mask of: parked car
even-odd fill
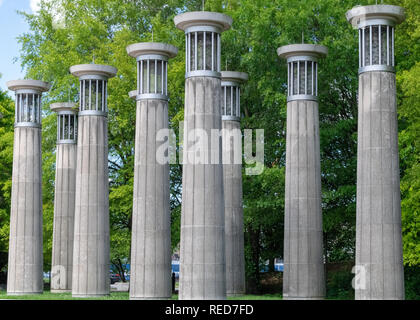
[[[113,284],[117,282],[120,282],[121,280],[121,278],[119,274],[114,273],[110,273],[110,280],[111,284]]]

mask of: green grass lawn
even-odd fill
[[[8,296],[4,290],[0,292],[0,299],[28,300],[129,300],[129,296],[128,292],[112,292],[109,296],[89,298],[73,298],[71,293],[51,293],[50,291],[46,291],[42,294],[36,295],[10,296]],[[231,297],[228,297],[228,300],[281,300],[282,298],[281,294],[268,294],[264,295],[247,295]],[[173,295],[172,297],[173,301],[178,299],[178,295]]]

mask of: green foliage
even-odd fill
[[[335,271],[328,274],[329,278],[327,282],[327,299],[331,298],[335,299],[350,300],[354,300],[354,290],[352,287],[352,280],[355,275],[348,271],[340,271]]]
[[[406,266],[404,269],[405,287],[405,299],[410,300],[420,300],[420,268],[419,266],[409,267]]]
[[[222,69],[248,72],[249,79],[242,88],[242,129],[265,129],[265,171],[259,176],[243,176],[244,213],[247,272],[248,278],[258,282],[261,265],[268,259],[283,256],[284,184],[287,64],[275,54],[278,46],[302,42],[302,32],[306,43],[325,44],[329,50],[328,56],[319,62],[319,110],[322,183],[322,203],[326,259],[331,262],[354,259],[356,176],[358,34],[345,19],[345,12],[356,5],[375,4],[374,0],[234,0],[230,1],[206,0],[204,9],[226,13],[233,18],[233,28],[222,35]],[[74,64],[94,62],[113,65],[118,68],[118,75],[109,81],[109,141],[111,254],[114,260],[129,256],[131,222],[134,155],[135,105],[128,97],[128,92],[134,89],[136,84],[136,71],[135,60],[127,55],[125,48],[128,44],[144,41],[152,40],[170,43],[179,48],[178,56],[169,62],[168,88],[170,95],[169,108],[170,126],[178,133],[178,123],[183,120],[185,53],[184,34],[173,26],[173,17],[180,12],[201,10],[201,0],[51,0],[43,2],[39,14],[24,14],[31,31],[18,38],[22,47],[20,60],[29,77],[52,82],[53,86],[44,99],[43,138],[42,144],[43,158],[44,253],[47,265],[50,258],[52,229],[55,158],[55,118],[47,106],[54,101],[77,100],[78,80],[69,73],[69,67]],[[394,0],[389,2],[406,7],[407,20],[396,28],[397,88],[398,92],[404,261],[406,265],[420,265],[419,225],[420,189],[420,118],[420,6],[418,0]],[[13,103],[2,91],[0,97],[0,165],[0,250],[7,250],[10,200],[13,136]],[[182,171],[181,165],[171,165],[172,248],[177,249],[179,236]],[[349,279],[338,274],[333,280],[337,288]]]
[[[11,98],[7,96],[6,92],[0,91],[0,252],[4,252],[8,250],[9,234],[9,229],[10,211],[12,176],[13,152],[13,143],[14,137],[13,133],[14,117],[14,104]]]
[[[420,81],[420,3],[416,0],[398,0],[393,3],[403,6],[406,10],[406,21],[399,27],[395,45],[397,52],[397,80],[399,115],[399,137],[401,180],[401,199],[404,263],[407,266],[420,266]]]

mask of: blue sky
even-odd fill
[[[14,62],[14,58],[18,58],[19,54],[20,46],[16,39],[21,33],[28,32],[29,28],[23,17],[16,12],[18,10],[32,13],[37,7],[40,1],[38,0],[0,0],[0,41],[1,45],[0,52],[0,72],[2,75],[0,79],[0,88],[3,90],[7,89],[6,82],[10,80],[20,79],[24,78],[24,72],[22,69],[19,61]],[[12,92],[9,91],[9,95],[13,96]]]

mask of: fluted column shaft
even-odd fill
[[[396,101],[395,74],[390,72],[366,72],[359,75],[358,149],[357,184],[356,251],[356,266],[362,269],[357,270],[358,278],[358,287],[356,287],[356,299],[404,299],[404,279],[402,249],[399,165]]]
[[[10,226],[8,276],[7,283],[7,294],[11,295],[34,294],[38,294],[43,292],[43,253],[42,220],[42,206],[41,139],[41,129],[34,127],[16,127],[14,133],[13,167],[12,178],[11,211]]]
[[[238,153],[242,156],[241,150],[236,150],[237,146],[241,147],[241,140],[240,121],[222,120],[223,132],[223,162],[225,209],[225,236],[226,258],[226,289],[227,295],[239,295],[245,293],[245,269],[244,246],[243,214],[242,193],[242,165],[235,162],[235,154]],[[235,143],[235,131],[239,140],[239,145]]]
[[[53,237],[52,252],[52,263],[51,292],[62,292],[71,291],[73,262],[74,216],[75,209],[76,173],[76,154],[77,148],[76,144],[64,143],[66,144],[57,144],[56,155],[56,166],[55,187],[54,210]]]
[[[108,170],[108,153],[107,118],[103,116],[85,115],[80,114],[77,151],[76,185],[75,208],[74,235],[72,291],[73,296],[99,296],[109,294],[110,288],[110,246],[109,223],[109,193]]]
[[[206,145],[197,140],[198,144],[204,148],[196,154],[193,141],[187,142],[190,130],[200,129],[207,134],[209,142],[211,135],[211,129],[221,130],[221,79],[214,77],[198,77],[186,78],[185,87],[185,108],[184,119],[186,127],[184,131],[184,153],[181,227],[180,264],[180,281],[179,298],[184,300],[199,299],[226,299],[225,254],[224,203],[223,180],[222,147],[220,138],[216,146],[210,143]],[[202,151],[209,156],[207,163],[192,163],[196,157],[203,156]],[[210,158],[217,153],[217,164],[211,164]]]
[[[287,107],[286,175],[285,195],[285,223],[284,246],[284,268],[283,291],[284,299],[322,299],[325,295],[325,279],[323,259],[321,197],[320,154],[318,108],[318,102],[309,100],[297,100],[288,102]]]
[[[150,99],[137,100],[134,177],[134,196],[132,230],[130,299],[168,299],[172,296],[171,275],[171,241],[169,197],[169,164],[162,164],[161,159],[157,159],[158,148],[164,143],[156,140],[159,130],[168,128],[168,104],[166,100]]]

